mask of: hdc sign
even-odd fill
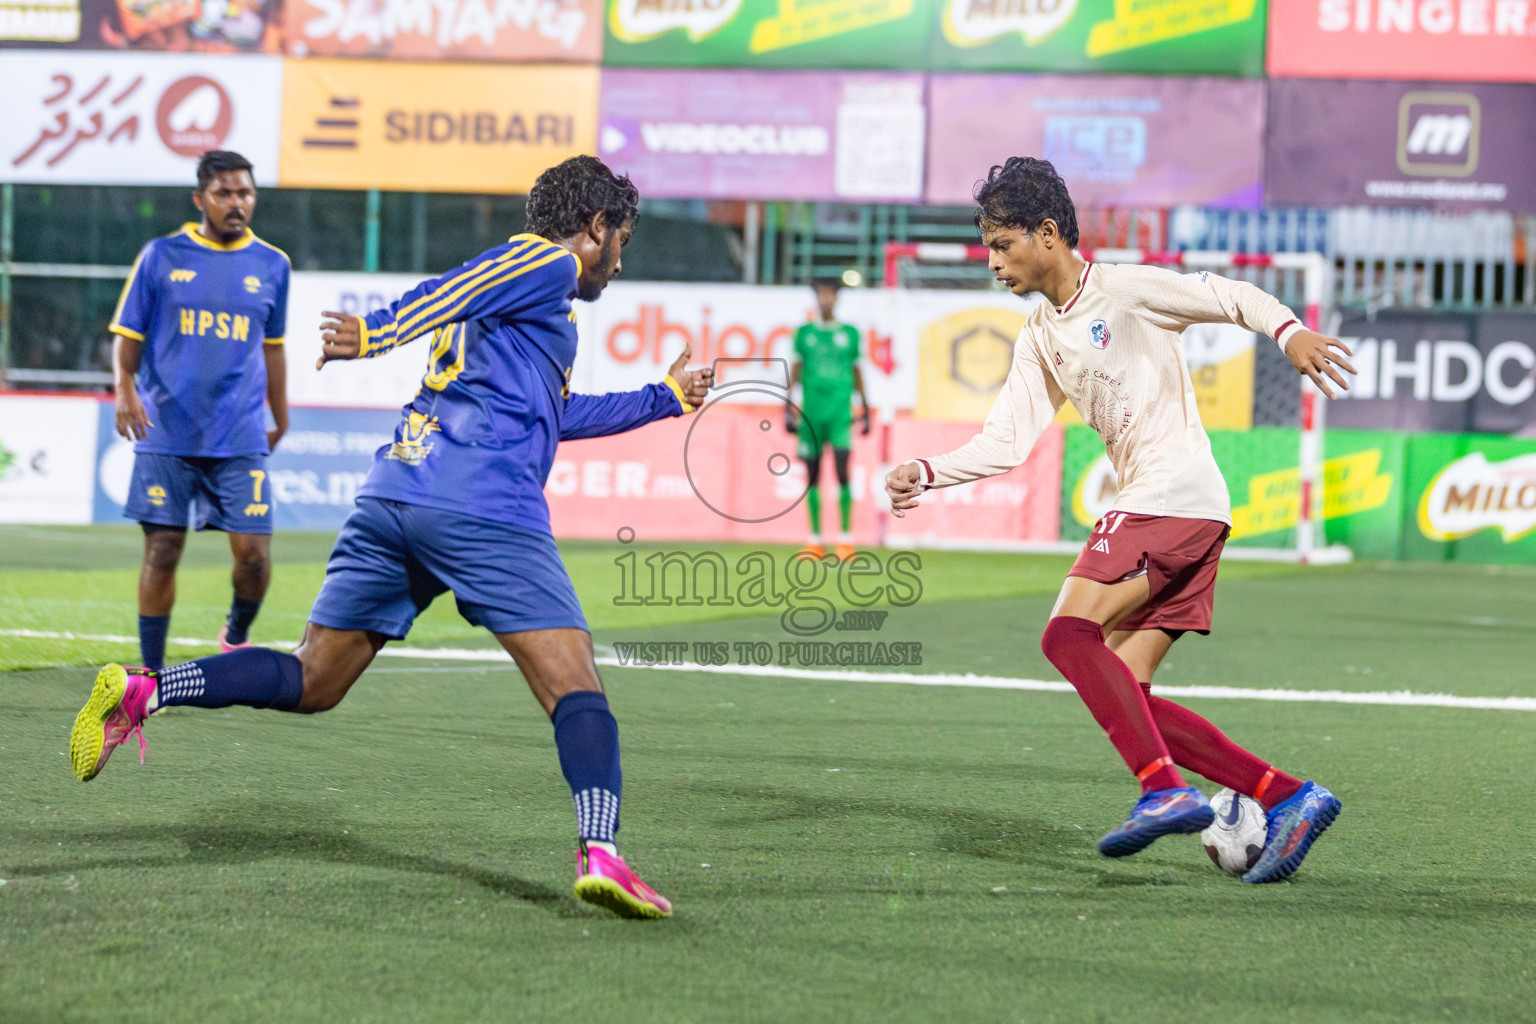
[[[1357,371],[1342,402],[1329,407],[1329,425],[1419,431],[1527,433],[1536,422],[1536,317],[1489,313],[1478,317],[1384,312],[1373,318],[1357,313],[1345,320],[1339,332],[1353,352],[1351,359]]]

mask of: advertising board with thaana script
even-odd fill
[[[279,117],[273,98],[281,93],[282,59],[264,56],[189,54],[104,54],[61,50],[49,52],[13,52],[0,59],[0,96],[5,96],[6,114],[0,121],[0,181],[126,185],[192,185],[199,156],[208,149],[234,149],[254,163],[258,183],[276,183]]]

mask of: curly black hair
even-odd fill
[[[616,229],[635,221],[638,216],[639,192],[627,175],[617,177],[599,158],[585,155],[571,158],[540,173],[530,192],[526,204],[527,231],[553,241],[569,238],[585,230],[596,213],[603,212],[610,227]]]
[[[1053,220],[1063,240],[1070,246],[1078,245],[1079,231],[1075,208],[1064,181],[1049,161],[1026,157],[1009,157],[1002,166],[992,166],[986,180],[977,183],[973,192],[977,207],[974,218],[977,227],[1017,228],[1031,233],[1046,219]]]
[[[204,152],[199,160],[196,171],[198,192],[204,191],[220,173],[242,170],[253,173],[253,165],[239,153],[231,151],[213,150]]]

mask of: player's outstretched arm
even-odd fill
[[[887,491],[892,500],[892,512],[899,516],[917,504],[917,495],[929,489],[962,483],[1006,473],[1024,462],[1039,437],[1046,431],[1066,397],[1046,371],[1032,342],[1022,335],[1016,346],[1014,362],[1001,391],[981,431],[963,446],[946,454],[905,463],[887,476]]]
[[[1285,353],[1300,374],[1307,376],[1330,400],[1337,397],[1327,383],[1330,378],[1343,392],[1348,390],[1348,384],[1340,373],[1340,369],[1352,375],[1357,372],[1347,358],[1353,351],[1338,339],[1326,336],[1314,331],[1304,329],[1292,333],[1284,345]]]
[[[597,395],[571,394],[561,422],[561,441],[610,435],[625,432],[655,421],[692,412],[706,401],[714,380],[713,367],[686,369],[686,363],[691,354],[691,346],[686,346],[662,382],[633,391]]]

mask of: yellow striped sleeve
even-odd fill
[[[540,268],[562,257],[573,255],[561,247],[554,247],[554,251],[533,262],[507,268],[498,276],[491,278],[467,294],[454,306],[436,314],[429,319],[412,328],[412,333],[417,335],[452,322],[474,298],[493,287],[503,284],[532,271]]]
[[[264,345],[281,346],[285,343],[285,337],[277,337],[273,338],[268,338],[264,339]]]
[[[519,264],[551,248],[560,248],[542,239],[537,239],[508,251],[500,256],[483,262],[445,282],[436,290],[415,300],[397,313],[396,322],[402,336],[413,337],[426,332],[429,328],[422,327],[423,317],[436,321],[436,316],[444,307],[456,301],[469,289],[501,272],[506,266]]]
[[[109,332],[115,334],[123,336],[141,342],[145,340],[145,335],[125,327],[119,324],[114,323],[109,326]]]

